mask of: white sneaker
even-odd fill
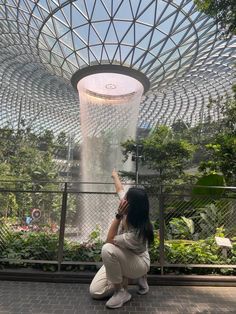
[[[147,281],[147,279],[146,274],[145,276],[138,278],[138,284],[139,288],[137,292],[138,294],[143,295],[148,293],[149,291],[149,287]]]
[[[122,289],[119,290],[114,292],[113,296],[106,302],[106,306],[109,308],[118,308],[122,307],[124,303],[128,302],[131,298],[132,297],[130,293],[128,293],[128,291],[122,288]]]

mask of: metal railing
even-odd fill
[[[0,262],[7,265],[12,264],[40,264],[49,267],[53,265],[59,270],[76,265],[101,265],[100,252],[109,225],[119,204],[119,200],[112,185],[99,183],[58,182],[44,183],[14,182],[1,181],[0,186]],[[193,268],[197,267],[206,268],[236,268],[236,187],[208,187],[210,194],[193,195],[191,187],[180,186],[170,187],[165,186],[149,188],[150,213],[155,231],[155,242],[150,251],[153,266],[160,268],[162,275],[166,268],[177,267]],[[215,236],[227,239],[232,246],[218,246]]]

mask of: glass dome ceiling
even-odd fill
[[[75,134],[80,139],[80,127],[79,120],[80,112],[78,96],[70,82],[72,75],[80,69],[94,65],[109,64],[122,66],[140,71],[150,80],[150,90],[143,96],[140,108],[139,127],[150,128],[158,124],[170,125],[180,119],[192,125],[205,120],[209,113],[215,120],[220,117],[216,109],[208,107],[209,98],[216,99],[230,95],[234,71],[236,39],[225,40],[219,39],[219,34],[214,21],[196,10],[193,1],[187,0],[118,0],[37,0],[0,0],[0,102],[1,106],[0,126],[11,125],[17,129],[20,120],[24,119],[26,125],[37,131],[46,128]]]

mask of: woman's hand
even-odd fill
[[[122,199],[118,208],[118,213],[121,215],[126,215],[128,210],[128,205],[129,207],[128,201],[126,199]]]
[[[123,191],[123,187],[118,174],[116,170],[114,169],[113,168],[112,174],[113,175],[111,175],[114,181],[116,192],[118,193],[122,191]]]
[[[112,174],[113,175],[111,175],[113,179],[119,176],[118,175],[118,174],[116,170],[114,169],[113,168]]]

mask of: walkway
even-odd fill
[[[183,314],[188,313],[210,313],[214,314],[219,313],[229,313],[236,314],[236,287],[213,287],[151,286],[149,294],[145,296],[140,296],[136,294],[136,288],[132,285],[130,289],[133,296],[132,300],[126,304],[123,308],[115,310],[109,310],[105,308],[105,301],[96,301],[91,299],[88,293],[88,284],[49,283],[41,282],[26,282],[0,281],[0,314],[41,314],[62,314],[72,314],[76,313],[81,314],[102,314],[106,313],[125,314],[144,314],[179,313]]]

